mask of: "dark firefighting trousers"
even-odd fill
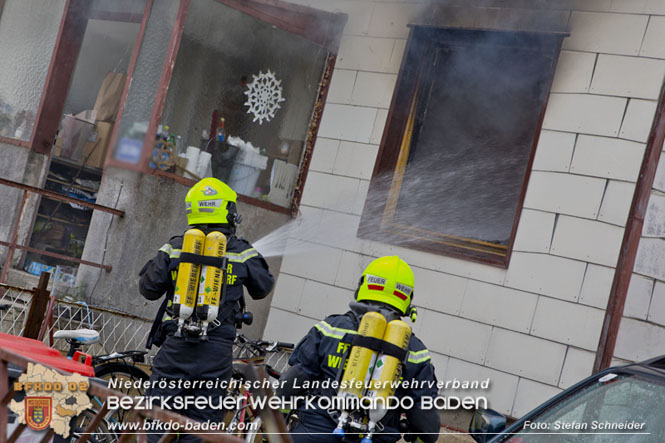
[[[168,386],[168,382],[181,380],[200,381],[216,380],[227,381],[231,379],[232,371],[232,347],[233,341],[212,331],[209,336],[209,340],[196,343],[187,342],[183,339],[169,336],[161,347],[153,363],[153,370],[150,381],[158,380],[163,382],[145,392],[147,396],[171,397],[180,396],[203,396],[210,399],[210,407],[200,409],[192,405],[187,408],[172,411],[197,421],[218,423],[222,421],[225,411],[216,407],[226,394],[226,389],[220,387],[211,389],[206,387],[193,389],[187,389]],[[202,441],[194,436],[172,431],[154,432],[148,436],[148,442],[157,442],[163,433],[177,433],[179,438],[175,441],[190,442],[197,442]]]

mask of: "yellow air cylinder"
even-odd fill
[[[178,272],[176,280],[176,287],[174,292],[173,307],[174,317],[178,319],[178,330],[175,336],[181,336],[181,330],[184,323],[193,313],[196,303],[196,299],[200,269],[200,265],[196,264],[183,262],[178,265]],[[201,254],[205,239],[205,235],[201,230],[195,229],[191,229],[185,232],[183,240],[182,252],[197,254]]]
[[[394,395],[395,390],[401,374],[402,364],[396,357],[385,354],[380,354],[377,359],[366,396],[374,401],[375,407],[369,410],[369,424],[370,436],[376,425],[385,415],[388,409],[386,408],[388,398]],[[408,347],[411,335],[411,329],[408,324],[401,320],[394,320],[388,323],[382,340],[391,343],[399,347],[405,351]]]
[[[338,391],[338,396],[345,398],[348,397],[355,397],[360,398],[370,380],[372,369],[376,360],[377,352],[361,346],[353,346],[348,357],[345,370]],[[386,320],[384,316],[376,312],[367,312],[362,318],[357,331],[357,335],[367,336],[379,339],[383,337],[386,326]],[[336,435],[344,435],[343,428],[349,416],[349,411],[342,411],[338,423],[337,427],[332,433]]]
[[[198,287],[198,297],[196,309],[197,316],[202,322],[202,338],[207,336],[207,329],[208,323],[214,321],[217,317],[219,309],[220,297],[223,281],[224,271],[216,266],[202,265],[200,283]],[[218,231],[214,231],[205,236],[205,243],[203,255],[222,258],[226,254],[227,240],[225,235]]]
[[[374,365],[377,356],[377,352],[361,346],[354,346],[351,350],[343,376],[339,391],[360,397],[371,377],[371,370]],[[357,333],[359,335],[372,337],[380,339],[383,337],[386,326],[386,320],[384,316],[376,312],[367,312],[362,318]]]

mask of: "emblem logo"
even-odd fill
[[[210,186],[205,186],[203,190],[203,194],[207,196],[217,195],[217,191],[213,188]]]
[[[52,414],[52,398],[48,397],[25,397],[25,417],[27,426],[36,431],[40,431],[47,428],[51,422]]]

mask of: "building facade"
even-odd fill
[[[409,23],[417,23],[429,3],[389,1],[301,2],[311,6],[349,14],[300,210],[304,215],[318,220],[326,233],[296,232],[295,237],[312,244],[312,252],[284,257],[264,337],[296,340],[329,312],[342,312],[353,295],[362,268],[379,255],[398,254],[413,266],[416,276],[415,303],[421,310],[413,331],[428,344],[439,379],[491,379],[490,407],[515,418],[593,372],[611,296],[616,303],[616,284],[628,285],[624,306],[613,314],[622,320],[611,362],[637,361],[664,353],[665,324],[660,315],[663,294],[662,187],[662,161],[648,197],[649,202],[634,269],[627,259],[637,246],[624,240],[631,207],[637,187],[650,173],[640,173],[642,163],[654,165],[645,155],[661,152],[663,140],[654,132],[662,123],[660,93],[665,72],[665,48],[662,37],[665,30],[665,3],[654,1],[609,1],[502,2],[503,10],[490,2],[446,2],[448,17],[439,24],[467,28],[524,29],[522,19],[532,14],[559,23],[561,13],[569,35],[563,38],[509,263],[502,268],[357,237],[381,145],[400,73],[400,64],[409,36]]]
[[[96,204],[124,211],[123,217],[96,209],[74,222],[85,225],[85,233],[60,228],[57,241],[77,261],[76,290],[86,301],[150,317],[158,307],[139,298],[136,282],[138,270],[170,236],[185,230],[184,195],[197,176],[214,175],[241,189],[242,235],[254,242],[286,224],[287,256],[271,251],[270,264],[278,279],[271,301],[250,305],[257,319],[249,335],[295,342],[319,319],[346,310],[363,268],[375,257],[397,253],[415,269],[418,316],[413,330],[427,344],[440,380],[492,380],[487,396],[493,409],[516,418],[605,364],[639,360],[665,353],[665,249],[663,219],[665,168],[660,160],[665,126],[662,86],[665,73],[665,2],[658,0],[449,1],[334,0],[163,0],[121,2],[70,0],[0,0],[0,54],[17,62],[0,69],[0,178],[48,190],[65,173],[53,166],[64,156],[65,119],[87,110],[109,111],[97,103],[109,73],[119,75],[116,105],[104,119],[87,120],[97,137],[109,136],[98,164],[77,157],[99,184],[93,195]],[[46,200],[10,186],[0,199],[0,240],[44,250],[56,241],[37,228]],[[5,271],[46,260],[2,247]],[[272,106],[263,113],[247,103],[258,86],[274,94]],[[224,118],[223,135],[241,138],[230,151],[214,140]]]

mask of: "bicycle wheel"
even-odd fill
[[[230,421],[227,415],[226,426],[226,432],[247,442],[253,443],[265,442],[269,440],[263,425],[263,420],[258,411],[253,409],[249,403],[243,407],[227,412],[230,416]],[[232,397],[245,396],[251,397],[252,393],[246,391],[243,386],[247,380],[243,374],[245,366],[253,364],[240,360],[233,361],[233,378],[236,383],[235,388],[228,390],[227,395]],[[263,365],[270,378],[278,379],[280,374],[268,365]]]
[[[141,396],[145,395],[145,389],[141,383],[149,380],[149,375],[141,369],[133,364],[122,361],[115,361],[100,365],[95,368],[95,376],[105,380],[109,383],[109,387],[130,397]],[[120,409],[106,417],[111,421],[123,422],[130,411]],[[101,408],[101,403],[99,399],[94,400]]]
[[[87,443],[113,443],[119,441],[119,436],[110,430],[106,421],[107,420],[102,420],[94,430],[93,433],[87,436]],[[92,420],[94,419],[96,412],[89,409],[84,411],[73,420],[72,429],[71,442],[75,442],[83,434],[81,434]]]

